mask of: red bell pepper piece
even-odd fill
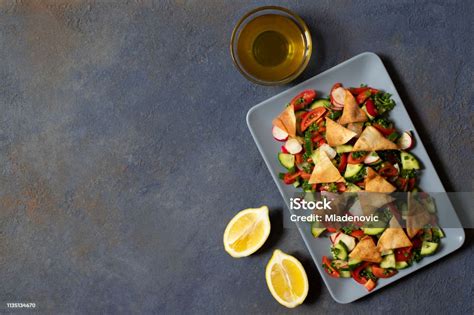
[[[366,289],[367,289],[369,293],[370,292],[375,288],[376,284],[376,282],[371,279],[369,279],[364,285]]]

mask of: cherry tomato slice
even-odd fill
[[[351,234],[351,236],[355,237],[356,238],[360,239],[365,236],[365,233],[361,230],[353,230]]]
[[[342,174],[344,171],[347,165],[348,158],[348,154],[347,153],[343,153],[341,156],[340,161],[338,168],[338,171]]]
[[[353,154],[355,153],[351,152],[348,158],[348,164],[358,164],[362,163],[365,159],[368,153],[366,154],[362,154],[362,155],[358,157],[354,157]]]
[[[284,183],[290,185],[288,184],[293,184],[300,175],[300,172],[295,172],[297,173],[287,173],[285,174],[283,179]]]
[[[303,180],[309,180],[311,176],[312,175],[303,171],[301,171],[300,175]]]
[[[360,272],[366,268],[370,263],[368,262],[363,262],[360,266],[351,271],[352,278],[357,282],[364,285],[367,281],[367,279],[366,279],[360,275]]]
[[[357,95],[356,100],[358,104],[362,104],[369,98],[371,94],[370,90],[367,90]]]
[[[322,107],[319,107],[311,111],[306,115],[302,118],[301,125],[301,131],[304,132],[311,124],[315,122],[326,112],[326,108]]]
[[[303,155],[302,153],[299,153],[295,154],[295,160],[296,164],[300,164],[303,163]]]
[[[338,183],[336,183],[337,191],[340,192],[345,192],[347,188],[348,187],[344,184],[346,183],[340,182]]]
[[[358,96],[357,95],[367,91],[370,89],[367,87],[359,87],[357,88],[349,88],[349,90],[354,96]]]
[[[398,270],[394,269],[387,269],[379,267],[375,265],[372,265],[372,272],[375,277],[380,278],[389,278],[396,274]]]
[[[394,250],[395,256],[396,261],[409,261],[411,257],[411,255],[412,247],[410,246],[411,247],[399,248]]]
[[[398,175],[398,171],[391,163],[387,162],[381,167],[378,172],[381,176],[386,177],[393,177]]]
[[[291,100],[290,105],[293,105],[295,111],[303,109],[309,104],[316,98],[316,91],[312,90],[306,90],[300,93]]]
[[[384,136],[388,136],[389,135],[395,131],[395,128],[387,128],[377,123],[374,123],[373,126],[374,127],[381,132]]]
[[[312,142],[314,143],[318,143],[320,140],[324,138],[324,136],[320,135],[322,134],[316,133],[316,135],[312,138]]]
[[[374,102],[370,99],[368,99],[365,103],[368,114],[374,117],[378,115],[378,113],[375,106]]]
[[[337,278],[339,278],[339,273],[336,269],[332,267],[331,262],[328,258],[327,256],[323,256],[322,261],[323,267],[328,274],[332,277]]]

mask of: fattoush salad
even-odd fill
[[[376,287],[377,279],[391,277],[426,256],[436,252],[445,233],[436,225],[436,216],[433,210],[433,200],[417,187],[421,164],[409,150],[415,145],[411,131],[398,132],[389,117],[390,112],[396,105],[390,94],[369,86],[347,88],[337,82],[331,89],[328,98],[319,98],[315,90],[306,90],[297,95],[272,122],[272,136],[283,144],[277,157],[285,171],[278,175],[282,181],[306,192],[320,192],[337,193],[350,192],[360,194],[367,192],[387,195],[394,192],[407,192],[409,197],[406,203],[390,200],[383,207],[373,210],[382,220],[376,228],[354,224],[347,226],[322,226],[313,221],[312,232],[314,236],[329,235],[331,242],[330,255],[323,257],[322,266],[330,276],[338,278],[352,278],[370,291]]]

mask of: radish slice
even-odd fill
[[[398,173],[400,173],[400,168],[397,162],[396,164],[395,162],[394,167],[395,168],[396,168]]]
[[[345,94],[345,90],[343,87],[339,87],[331,91],[331,97],[332,103],[336,106],[340,107],[344,107]]]
[[[397,142],[398,146],[401,150],[407,150],[413,147],[414,144],[413,137],[412,137],[410,132],[409,131],[405,131],[400,137]]]
[[[288,138],[288,133],[280,128],[276,126],[273,126],[272,130],[272,134],[274,138],[278,141],[286,141]]]
[[[336,239],[341,233],[342,232],[335,232],[337,233],[332,233],[329,238],[330,238],[331,241],[333,244]]]
[[[348,250],[351,251],[353,250],[356,244],[355,239],[354,237],[347,235],[343,233],[341,233],[335,238],[334,243],[337,244],[341,241],[345,244]]]
[[[367,155],[368,156],[364,159],[364,163],[367,164],[374,164],[380,161],[381,160],[379,156],[378,156],[376,152],[371,152],[371,153]]]
[[[291,154],[296,154],[302,151],[302,147],[300,143],[295,139],[289,139],[285,144],[285,149]]]
[[[284,145],[282,146],[281,147],[281,152],[284,153],[288,154],[289,153],[287,149],[286,149]]]
[[[342,111],[343,109],[343,107],[331,106],[331,109],[335,111]]]
[[[322,144],[319,149],[322,151],[326,152],[327,156],[331,159],[336,158],[334,157],[338,154],[337,153],[332,147],[327,144]]]

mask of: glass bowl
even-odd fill
[[[277,6],[263,6],[254,9],[245,14],[238,22],[234,28],[232,33],[230,47],[231,56],[234,64],[244,77],[255,83],[263,85],[281,85],[290,82],[299,76],[304,70],[308,64],[312,53],[312,42],[310,33],[308,28],[304,21],[295,13],[285,8]],[[295,69],[294,71],[282,78],[271,80],[259,78],[255,73],[251,73],[248,69],[245,69],[238,52],[237,46],[241,32],[249,22],[260,16],[269,14],[274,15],[279,15],[290,19],[298,28],[301,32],[304,44],[303,51],[303,57],[299,65]]]

